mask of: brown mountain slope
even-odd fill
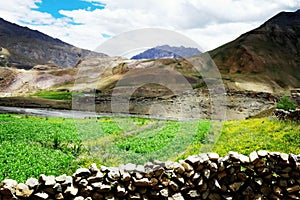
[[[300,10],[293,12],[282,12],[278,14],[259,27],[242,35],[235,40],[209,52],[212,57],[219,68],[223,76],[227,80],[226,84],[230,86],[236,86],[238,85],[233,83],[244,83],[249,82],[259,84],[263,87],[267,87],[274,92],[293,87],[300,87]],[[251,83],[249,88],[246,89],[251,89]]]
[[[51,37],[38,31],[34,30],[11,23],[0,18],[0,66],[13,66],[13,67],[29,69],[33,67],[34,65],[50,63],[54,64],[58,66],[67,67],[71,67],[75,66],[78,61],[88,56],[104,56],[104,54],[92,52],[84,49],[78,48],[62,41]]]

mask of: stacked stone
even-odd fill
[[[300,122],[300,109],[286,111],[282,109],[276,109],[274,112],[275,116],[280,120],[289,120],[293,121]]]
[[[251,153],[249,157],[235,152],[229,152],[227,156],[221,157],[215,153],[203,153],[199,155],[194,155],[178,162],[161,162],[157,161],[143,165],[127,164],[117,168],[101,166],[99,169],[94,163],[88,168],[82,168],[77,170],[72,176],[62,175],[57,177],[41,175],[39,179],[31,178],[27,180],[25,184],[8,179],[1,182],[0,192],[2,200],[11,199],[70,199],[79,200],[102,199],[116,200],[119,199],[165,199],[172,200],[195,199],[221,200],[240,199],[300,199],[300,155],[261,151]]]

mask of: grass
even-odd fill
[[[284,122],[273,119],[263,118],[259,119],[253,119],[237,121],[230,121],[224,123],[222,133],[219,139],[216,143],[213,151],[217,152],[222,155],[226,155],[230,151],[236,151],[243,154],[247,155],[253,151],[264,149],[270,151],[276,151],[288,153],[300,154],[300,147],[299,143],[300,139],[300,127],[297,123],[288,121]]]
[[[142,164],[148,161],[159,160],[176,160],[183,159],[190,155],[200,153],[208,145],[212,151],[225,155],[230,151],[237,151],[246,155],[253,151],[262,149],[299,154],[300,150],[300,125],[293,122],[283,122],[273,119],[264,118],[225,122],[221,124],[223,128],[219,134],[215,134],[214,123],[207,120],[184,121],[162,120],[156,120],[144,118],[126,117],[102,117],[90,119],[70,119],[46,117],[37,117],[22,115],[15,115],[1,114],[0,119],[0,179],[9,178],[24,182],[28,177],[37,177],[41,174],[58,175],[66,173],[71,175],[77,167],[86,167],[92,163],[109,166],[117,166],[121,164],[130,162],[138,164]],[[216,135],[219,137],[210,138],[211,135]]]
[[[80,143],[80,139],[76,133],[76,130],[73,121],[60,118],[47,118],[31,117],[23,115],[8,115],[0,115],[0,179],[11,178],[21,181],[25,181],[28,177],[38,177],[41,173],[58,175],[64,173],[73,171],[77,167],[74,162],[76,156],[76,152],[79,153]]]
[[[30,96],[44,98],[48,99],[63,100],[72,100],[72,96],[75,94],[80,95],[80,93],[76,93],[67,91],[42,91],[38,92]]]

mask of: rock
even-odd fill
[[[174,169],[174,163],[171,161],[166,161],[165,163],[165,167],[167,170],[171,170]]]
[[[28,186],[25,184],[21,183],[17,185],[16,188],[16,196],[23,198],[25,197],[29,197],[33,192],[33,190],[30,190]]]
[[[100,171],[94,165],[87,170],[83,168],[73,174],[76,181],[73,182],[73,178],[64,174],[58,177],[42,175],[39,178],[41,183],[36,179],[28,179],[25,184],[18,184],[15,180],[7,179],[1,182],[0,193],[1,200],[12,199],[24,199],[28,198],[33,199],[82,199],[86,200],[95,199],[182,199],[205,199],[216,200],[223,199],[227,200],[234,199],[299,199],[300,187],[300,172],[298,168],[300,159],[300,155],[295,155],[262,151],[252,152],[250,158],[234,152],[230,152],[227,156],[217,158],[217,155],[210,154],[202,154],[198,156],[192,156],[184,161],[174,162],[168,162],[157,165],[151,163],[152,169],[148,167],[135,166],[135,170],[130,172],[124,171],[126,164],[119,168],[106,167],[102,166]],[[204,161],[206,159],[204,155],[209,159]]]
[[[250,159],[250,160],[254,165],[259,159],[257,152],[254,152],[250,153],[250,157],[249,155]]]
[[[93,176],[91,176],[87,178],[87,180],[91,185],[91,183],[100,182],[104,180],[104,174],[100,171],[99,171]]]
[[[60,194],[63,190],[61,184],[57,183],[53,186],[54,191],[57,193],[59,192]]]
[[[292,164],[296,164],[298,161],[297,156],[294,154],[290,154],[289,156],[289,160]]]
[[[209,158],[207,154],[206,153],[203,153],[199,154],[200,159],[200,163],[205,163],[210,160],[209,159]]]
[[[236,182],[230,185],[229,184],[229,188],[232,190],[230,191],[237,192],[243,184],[243,182]]]
[[[78,193],[78,188],[73,185],[69,186],[68,186],[64,193],[66,194],[70,194],[72,196],[76,196]]]
[[[135,171],[136,167],[136,165],[131,163],[129,163],[125,165],[125,171],[127,172],[131,172]]]
[[[64,198],[63,194],[61,193],[59,193],[55,195],[55,199],[58,200],[63,200]]]
[[[111,185],[103,184],[102,183],[98,191],[101,192],[107,192],[111,191]]]
[[[207,154],[210,160],[213,161],[217,161],[218,160],[220,156],[216,153],[213,153],[211,152]]]
[[[179,174],[183,174],[185,172],[185,168],[180,164],[176,162],[174,164],[173,162],[173,167],[175,172]]]
[[[123,182],[127,182],[131,180],[131,175],[127,172],[121,172],[121,179]]]
[[[75,177],[81,177],[85,178],[88,177],[91,173],[89,169],[85,168],[80,168],[78,169],[77,169],[75,173],[72,175]]]
[[[184,200],[184,198],[181,193],[177,193],[173,195],[172,196],[173,200]]]
[[[44,180],[45,181],[44,185],[47,186],[54,186],[56,184],[55,177],[53,176],[46,176]]]
[[[66,180],[62,183],[61,184],[63,187],[70,186],[73,184],[73,178],[70,176],[66,176],[65,179]]]
[[[39,183],[38,179],[34,178],[29,178],[28,180],[27,178],[26,185],[31,189],[35,189],[39,184]]]
[[[85,187],[90,183],[85,179],[82,179],[78,184],[80,185],[78,186]]]
[[[201,174],[197,172],[197,174],[196,172],[192,178],[193,181],[195,181],[201,178]]]
[[[283,161],[286,163],[289,163],[289,155],[285,153],[281,153],[280,156],[280,157],[282,160]]]
[[[191,155],[193,156],[189,156],[186,160],[185,158],[185,162],[193,166],[198,165],[196,164],[200,163],[200,157],[196,155]]]
[[[9,196],[13,196],[15,192],[16,186],[19,184],[14,180],[10,179],[7,179],[3,180],[0,184],[0,193],[3,195]]]
[[[95,174],[99,172],[100,171],[95,163],[94,163],[90,165],[89,168],[90,172],[93,174]]]
[[[120,173],[118,169],[119,168],[111,168],[107,175],[110,180],[113,181],[117,181],[120,177]]]
[[[152,187],[158,184],[159,181],[155,178],[151,178],[150,182],[150,186],[152,186]]]
[[[264,158],[268,156],[268,151],[264,150],[259,150],[257,153],[257,154],[260,158]]]
[[[188,195],[192,198],[199,198],[201,196],[199,192],[196,190],[190,190],[188,193]]]
[[[85,198],[81,196],[77,196],[79,197],[75,197],[74,200],[84,200]]]
[[[133,177],[133,182],[135,186],[142,187],[146,187],[150,185],[151,183],[148,178],[143,178],[138,180],[134,178]]]
[[[217,172],[218,171],[218,167],[216,163],[212,162],[209,164],[209,169],[213,172]]]
[[[141,199],[141,195],[138,193],[134,193],[136,194],[131,194],[129,195],[129,199],[134,200],[140,200]]]
[[[155,175],[155,177],[157,177],[161,176],[164,171],[164,168],[159,165],[155,165],[153,168],[153,171]]]
[[[211,174],[209,169],[204,169],[203,172],[205,178],[206,176],[206,179],[209,179],[210,175]]]
[[[136,169],[134,170],[137,172],[143,174],[145,173],[145,167],[142,165],[137,165]]]
[[[98,200],[99,199],[103,199],[104,196],[98,192],[95,192],[94,194],[93,192],[92,199]]]
[[[240,172],[237,174],[237,178],[242,181],[246,181],[247,180],[247,176],[246,173],[242,172]]]
[[[241,163],[246,164],[250,162],[250,161],[249,157],[241,154],[239,154],[239,161],[240,159]]]
[[[47,178],[48,177],[44,174],[41,174],[39,178],[39,181],[43,183],[45,183]]]
[[[96,189],[99,189],[101,187],[102,183],[103,182],[95,182],[97,183],[92,183],[91,186]]]
[[[100,165],[100,171],[104,173],[107,173],[111,170],[107,167],[102,165],[101,167]]]
[[[290,187],[286,189],[288,193],[292,193],[300,191],[300,185],[294,185],[296,186]]]
[[[136,189],[136,187],[131,181],[127,187],[129,191],[135,191]]]
[[[135,174],[135,178],[137,179],[141,179],[145,176],[143,174],[136,172]]]
[[[87,186],[85,187],[80,190],[80,194],[85,197],[88,196],[90,196],[93,190],[93,187],[89,186]]]
[[[193,171],[193,167],[189,164],[186,162],[182,160],[180,160],[179,163],[184,167],[185,171],[190,172],[188,171]]]
[[[171,181],[169,182],[169,186],[174,192],[178,192],[179,191],[179,187],[178,184],[173,181]]]
[[[120,185],[117,186],[117,196],[122,197],[126,195],[127,193],[126,188],[124,186],[120,184]]]
[[[283,192],[281,188],[277,186],[275,186],[273,190],[274,190],[275,195],[280,196],[282,196],[282,192]]]
[[[202,199],[207,199],[210,193],[209,189],[208,191],[207,189],[205,192],[201,194]]]
[[[48,194],[43,192],[41,192],[33,194],[33,199],[42,200],[48,199],[49,197],[49,195]]]
[[[212,194],[209,194],[208,198],[211,200],[221,200],[222,198],[219,194],[215,193],[210,193]]]
[[[59,183],[62,183],[66,181],[67,174],[66,176],[66,174],[62,174],[64,175],[61,175],[55,178],[55,181]]]
[[[230,151],[229,150],[228,155],[232,160],[233,158],[233,161],[235,161],[239,160],[239,153],[232,151]]]
[[[169,196],[169,192],[167,188],[160,190],[160,192],[161,196],[167,198]]]

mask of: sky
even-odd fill
[[[8,21],[40,31],[55,38],[58,38],[77,47],[94,50],[102,43],[122,33],[143,28],[161,28],[182,34],[194,41],[205,51],[210,50],[233,40],[242,34],[257,27],[273,16],[282,11],[295,11],[300,8],[300,0],[139,0],[135,1],[123,0],[10,0],[5,2],[5,5],[0,7],[0,17]]]

